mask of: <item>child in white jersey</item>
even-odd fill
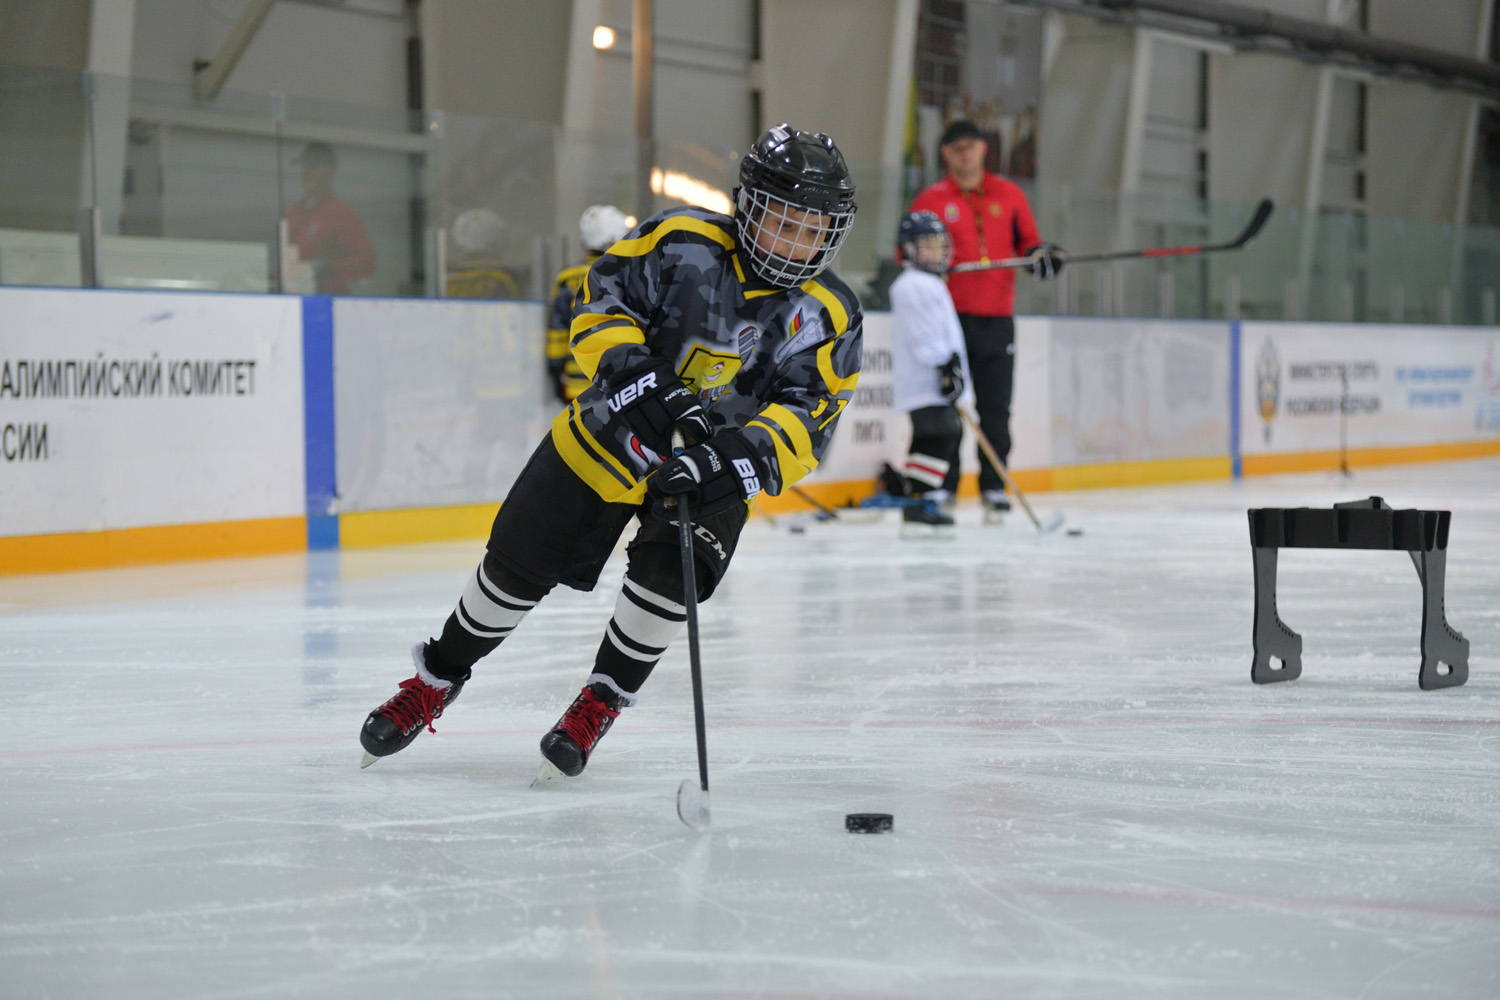
[[[916,211],[903,217],[897,234],[903,269],[890,288],[893,319],[893,382],[895,408],[909,412],[913,433],[904,473],[907,494],[913,501],[903,510],[903,536],[952,536],[954,519],[942,509],[956,492],[960,471],[958,454],[962,435],[957,403],[971,400],[963,334],[944,276],[951,261],[951,240],[940,218],[931,211]]]

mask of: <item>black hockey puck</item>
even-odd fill
[[[789,527],[789,531],[794,534],[803,534],[806,530],[805,526],[800,524],[794,524]]]
[[[846,815],[845,821],[846,831],[853,833],[877,833],[890,832],[893,828],[893,814],[881,813],[854,813]]]
[[[1083,535],[1083,529],[1079,528],[1069,528],[1066,533],[1069,536],[1077,537]]]

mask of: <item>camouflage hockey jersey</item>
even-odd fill
[[[683,381],[696,390],[716,427],[739,427],[761,461],[763,490],[773,496],[813,472],[826,451],[840,415],[853,397],[861,366],[862,313],[857,297],[829,271],[794,289],[780,289],[757,279],[738,251],[732,218],[689,207],[657,214],[603,255],[590,269],[571,324],[572,353],[592,382],[553,422],[552,439],[567,465],[608,502],[638,502],[644,498],[645,477],[662,459],[641,446],[607,405],[610,381],[653,355],[671,360]]]

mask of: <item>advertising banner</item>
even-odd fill
[[[911,429],[908,414],[893,407],[892,316],[888,311],[864,313],[862,373],[854,400],[842,416],[835,437],[818,469],[806,480],[810,483],[852,482],[873,484],[883,462],[900,471],[909,448]],[[1048,377],[1050,319],[1023,317],[1016,319],[1016,356],[1011,421],[1013,448],[1008,465],[1021,469],[1045,467],[1051,459],[1048,432],[1051,389]],[[962,469],[967,473],[978,471],[978,450],[972,434],[966,427],[961,455]]]
[[[300,300],[282,297],[0,288],[0,537],[302,515],[305,506]]]
[[[1500,329],[1446,326],[1373,326],[1245,322],[1241,329],[1240,388],[1240,448],[1244,454],[1332,451],[1344,441],[1349,448],[1391,447],[1473,441],[1500,437]]]

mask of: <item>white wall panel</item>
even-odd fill
[[[339,512],[488,502],[502,499],[560,407],[553,401],[544,372],[544,316],[541,304],[450,300],[349,299],[334,302],[335,411]]]

